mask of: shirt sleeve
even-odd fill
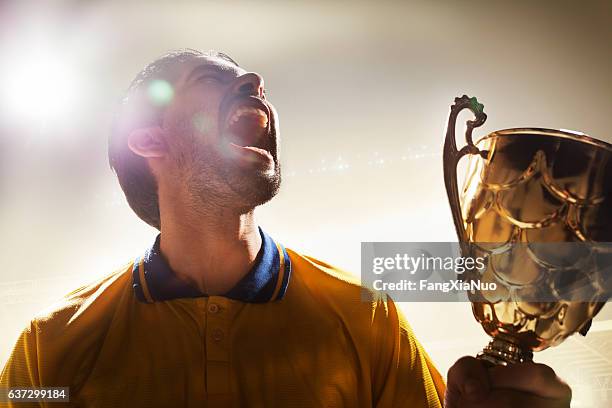
[[[441,408],[445,389],[444,380],[432,363],[429,357],[414,336],[411,329],[402,314],[397,309],[393,301],[388,296],[381,296],[375,304],[372,318],[373,340],[372,368],[373,406],[377,408],[400,407],[416,407]]]
[[[38,369],[37,334],[36,324],[33,320],[29,326],[23,331],[18,339],[10,356],[0,376],[0,387],[4,389],[12,388],[35,387],[40,387],[40,383]],[[17,408],[42,407],[42,403],[34,403],[15,402],[15,403],[0,401],[0,407],[13,407]]]

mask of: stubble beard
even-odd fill
[[[281,182],[281,169],[278,154],[276,134],[270,135],[272,142],[271,154],[274,160],[274,172],[243,168],[224,156],[218,146],[204,145],[193,134],[186,146],[191,146],[178,156],[177,165],[182,175],[189,197],[190,204],[195,211],[200,207],[204,209],[211,206],[226,208],[235,208],[242,212],[247,212],[269,201],[278,193]]]

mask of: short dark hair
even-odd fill
[[[221,58],[239,67],[237,62],[227,55],[223,53],[215,51],[202,52],[194,49],[182,49],[169,52],[153,61],[140,71],[129,86],[119,109],[114,118],[108,146],[109,164],[116,174],[120,185],[132,210],[146,223],[160,231],[161,227],[157,183],[145,159],[133,153],[128,147],[127,138],[132,131],[141,127],[160,125],[162,121],[164,107],[151,102],[147,92],[153,81],[162,80],[172,84],[176,81],[176,68],[181,64],[195,58],[203,56]]]

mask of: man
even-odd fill
[[[277,113],[265,97],[263,78],[245,70],[223,53],[186,50],[168,54],[146,67],[132,83],[110,141],[109,158],[131,207],[141,219],[161,231],[152,247],[131,263],[100,281],[72,292],[49,312],[35,318],[21,336],[2,374],[1,384],[10,387],[68,386],[74,406],[193,407],[441,407],[445,388],[442,379],[390,299],[362,290],[352,277],[320,261],[289,250],[257,226],[253,209],[274,197],[281,183]],[[502,375],[491,374],[475,360],[463,359],[455,366],[449,388],[449,404],[467,406],[515,400],[556,404],[566,398],[567,391],[555,377],[541,377],[541,385],[548,390],[557,385],[562,391],[541,393]],[[520,373],[533,373],[535,369],[519,367]]]

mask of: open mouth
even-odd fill
[[[228,121],[228,130],[240,136],[247,135],[250,133],[256,133],[267,129],[268,121],[268,117],[266,112],[260,108],[249,106],[239,106],[232,114]]]
[[[232,104],[226,118],[224,137],[235,154],[239,154],[241,157],[250,161],[258,160],[273,161],[272,155],[270,153],[269,129],[270,111],[266,104],[260,99],[255,97],[241,98]]]

